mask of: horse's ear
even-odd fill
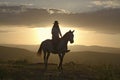
[[[72,32],[73,33],[75,30],[72,31]]]
[[[71,32],[71,30],[68,31]]]

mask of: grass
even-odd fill
[[[80,64],[76,64],[72,62],[64,64],[63,67],[64,68],[63,72],[59,72],[57,69],[57,65],[55,64],[49,64],[48,66],[48,70],[46,71],[44,71],[44,65],[42,63],[40,64],[35,63],[37,64],[26,63],[28,62],[24,60],[25,61],[18,61],[10,63],[1,63],[0,66],[0,79],[3,80],[120,80],[120,65],[107,65],[103,64],[99,65],[92,65]],[[20,62],[21,63],[16,63],[16,62]]]

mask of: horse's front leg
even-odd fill
[[[61,54],[59,54],[59,62],[60,60],[58,67],[58,69],[60,69],[61,59]]]
[[[63,69],[62,66],[63,59],[65,54],[59,54],[60,63],[59,64],[58,69],[61,70]]]

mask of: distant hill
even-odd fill
[[[23,49],[12,47],[8,47],[0,46],[0,60],[4,61],[13,60],[25,60],[23,59],[33,62],[38,59],[37,58],[37,57],[35,53],[34,52]]]
[[[109,53],[102,52],[88,51],[79,51],[77,52],[71,52],[66,54],[64,58],[64,63],[71,62],[86,64],[120,64],[119,62],[120,60],[120,54],[116,53],[111,53],[113,52]],[[43,62],[43,55],[42,57],[35,55],[37,54],[33,52],[25,49],[23,49],[12,47],[8,47],[0,46],[0,60],[21,60],[25,59],[35,63],[38,62]],[[49,59],[49,63],[57,63],[59,62],[59,58],[58,55],[51,54]]]
[[[120,54],[120,48],[109,47],[97,46],[91,46],[77,45],[73,45],[75,46],[70,46],[70,48],[73,52],[78,51],[78,52],[81,51],[91,51],[98,52],[111,53],[116,53]]]
[[[65,61],[72,61],[70,62],[74,61],[73,62],[75,61],[76,63],[89,64],[120,64],[119,62],[120,60],[120,54],[108,53],[100,52],[86,51],[82,51],[80,52],[73,52],[66,54],[65,59]]]
[[[72,45],[68,46],[72,53],[73,52],[86,51],[90,51],[99,52],[112,53],[116,53],[120,54],[120,48],[109,47],[97,46],[91,46],[77,45],[73,45],[71,46]],[[30,51],[37,52],[37,51],[39,47],[39,45],[15,45],[5,44],[1,44],[4,46],[13,47],[22,48]]]

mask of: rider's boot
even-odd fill
[[[66,50],[66,53],[70,52],[70,50]]]

